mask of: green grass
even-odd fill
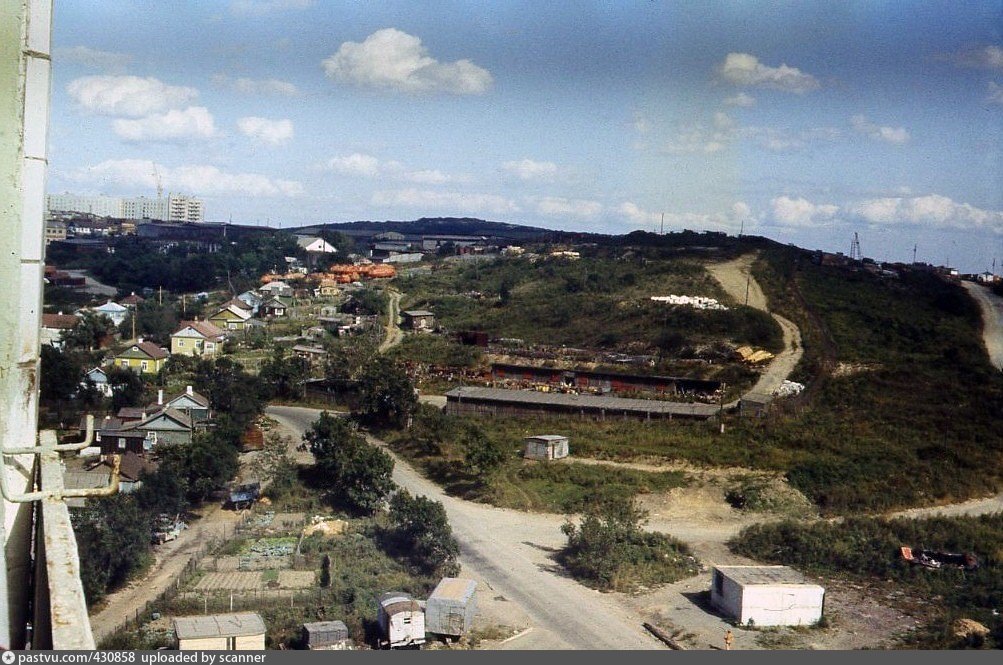
[[[409,431],[383,433],[394,450],[421,468],[450,494],[505,507],[534,511],[577,512],[600,492],[631,498],[641,493],[661,492],[687,484],[686,474],[680,472],[665,472],[657,473],[570,462],[541,463],[522,459],[522,439],[527,433],[540,434],[544,428],[527,429],[523,420],[482,420],[474,418],[451,419],[426,406],[416,419],[418,424]],[[509,454],[500,470],[486,478],[469,471],[463,462],[464,452],[462,441],[467,427],[479,427],[488,438],[508,447]],[[563,429],[548,429],[544,431],[568,433]],[[572,455],[578,454],[572,437]]]
[[[811,524],[792,522],[756,525],[746,529],[729,544],[734,552],[763,561],[791,565],[810,573],[844,578],[885,593],[899,592],[897,602],[904,609],[929,619],[929,623],[910,640],[910,646],[921,648],[949,648],[981,645],[954,637],[949,628],[952,621],[964,617],[981,622],[993,631],[983,646],[1003,646],[1003,620],[993,612],[1003,604],[1003,513],[976,517],[883,520],[872,518],[849,518],[841,522],[818,522]],[[903,546],[961,553],[974,552],[982,562],[978,570],[967,571],[946,567],[934,570],[908,564],[899,555],[899,548]]]

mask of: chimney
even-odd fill
[[[137,340],[137,344],[141,344],[144,342],[144,338],[142,337],[138,337]]]
[[[147,414],[146,409],[143,409],[141,416],[142,421],[147,419]]]
[[[189,397],[193,395],[193,386],[189,385],[187,385],[186,389],[186,393]]]
[[[163,389],[159,389],[158,391],[158,395],[157,402],[158,406],[162,406],[163,404],[163,398],[164,394]]]

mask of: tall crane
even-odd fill
[[[151,161],[153,172],[155,179],[157,190],[157,198],[159,199],[163,198],[163,191],[162,180],[158,170],[155,162]]]

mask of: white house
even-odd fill
[[[297,245],[309,253],[321,253],[325,254],[332,253],[336,253],[337,249],[323,239],[318,237],[302,236],[297,237]]]
[[[283,281],[274,281],[259,287],[258,292],[263,295],[263,301],[271,297],[292,297],[294,292],[293,288]]]
[[[93,384],[100,394],[106,397],[111,397],[113,393],[111,385],[108,381],[107,371],[100,367],[95,367],[85,373],[85,380],[81,382],[81,387],[86,387],[86,379],[90,379]]]
[[[126,319],[129,309],[110,300],[104,304],[93,309],[94,312],[104,315],[111,319],[116,326],[120,325]]]
[[[785,566],[718,566],[713,569],[711,585],[711,601],[713,605],[743,625],[768,626],[812,625],[822,619],[825,591],[823,587],[807,581],[800,572]]]

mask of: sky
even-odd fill
[[[619,233],[663,228],[754,233],[805,247],[848,252],[855,232],[865,256],[896,261],[928,261],[974,272],[1003,266],[1003,2],[991,2],[612,2],[338,2],[322,0],[111,1],[55,2],[49,193],[156,196],[158,177],[165,190],[203,197],[208,221],[286,226],[359,220],[408,220],[426,216],[466,216],[559,229]]]

